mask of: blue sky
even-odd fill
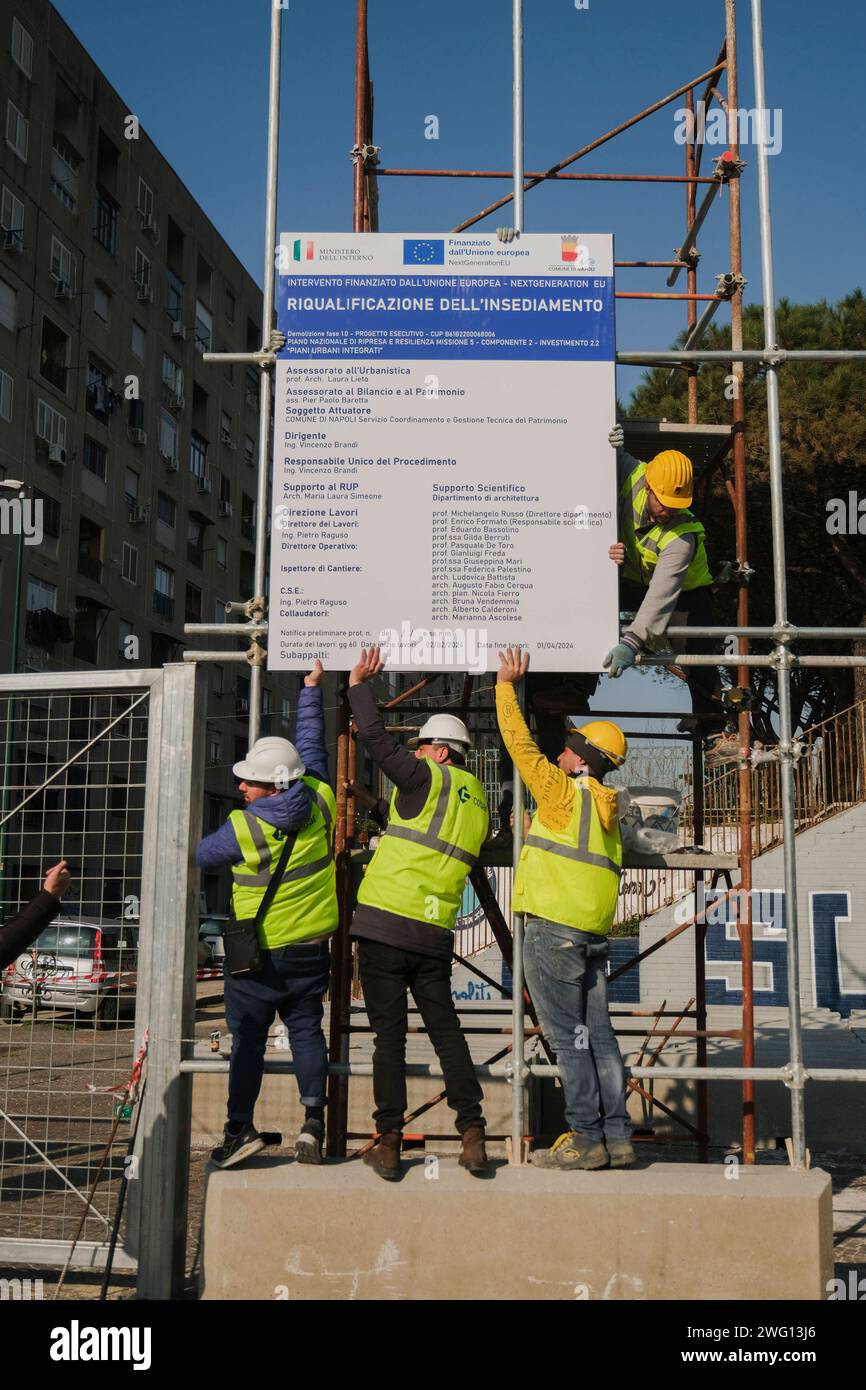
[[[258,282],[262,280],[269,0],[151,0],[135,6],[112,0],[54,0],[59,11]],[[866,196],[857,160],[862,132],[862,56],[866,48],[866,7],[843,0],[763,0],[768,106],[781,109],[781,151],[770,162],[777,294],[799,301],[836,298],[862,284]],[[671,0],[590,0],[589,10],[577,10],[572,0],[525,0],[526,169],[545,168],[711,66],[723,37],[723,0],[700,0],[688,7]],[[370,0],[371,71],[375,87],[375,136],[385,167],[509,168],[511,154],[511,0],[478,0],[462,5],[409,0]],[[290,0],[284,16],[280,228],[315,232],[351,228],[354,37],[354,0]],[[683,237],[684,186],[572,183],[542,186],[525,197],[527,231],[614,231],[618,259],[668,259]],[[381,230],[445,230],[499,196],[506,185],[485,180],[383,179],[380,184]],[[676,102],[575,166],[595,172],[683,172],[683,148],[674,141]],[[617,330],[620,349],[667,347],[685,322],[684,305],[619,301]],[[744,268],[747,300],[761,300],[754,149],[743,149]],[[699,290],[711,291],[715,274],[729,269],[726,209],[716,205],[703,236]],[[753,104],[749,3],[739,0],[740,107]],[[619,289],[662,289],[664,271],[620,271]],[[646,680],[632,674],[616,687],[619,706],[646,702]],[[619,369],[619,393],[627,395],[640,374]],[[425,117],[439,118],[439,140],[425,140]],[[504,217],[497,214],[479,226],[492,231]],[[721,148],[706,147],[703,172]]]

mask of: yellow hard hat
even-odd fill
[[[676,509],[685,508],[691,506],[693,495],[693,467],[690,459],[679,451],[673,450],[665,450],[658,453],[647,465],[646,482],[660,502],[665,506]]]
[[[622,730],[614,722],[603,720],[596,720],[581,726],[573,726],[572,732],[581,735],[587,744],[601,752],[615,766],[620,766],[625,760],[628,750],[627,740]]]

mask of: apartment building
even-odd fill
[[[259,376],[254,367],[205,365],[203,351],[260,347],[262,293],[124,102],[47,0],[0,0],[0,481],[22,480],[26,500],[41,502],[41,541],[22,545],[14,534],[0,534],[0,670],[87,670],[156,666],[181,659],[185,646],[237,648],[242,644],[183,637],[183,622],[225,620],[224,602],[252,596],[258,437]],[[227,662],[209,666],[205,828],[215,828],[233,803],[232,763],[247,749],[248,668]],[[289,733],[298,680],[268,677],[264,732]],[[205,884],[212,911],[224,907],[225,884]],[[11,648],[18,602],[17,651]]]

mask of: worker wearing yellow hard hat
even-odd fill
[[[637,611],[603,663],[609,675],[616,678],[634,664],[638,654],[658,648],[669,625],[713,626],[712,577],[707,557],[704,526],[690,510],[693,498],[693,470],[691,460],[677,449],[664,449],[645,463],[635,459],[623,450],[624,432],[619,424],[609,434],[610,443],[617,448],[619,496],[619,541],[609,548],[610,558],[621,567],[620,608]],[[718,668],[709,666],[690,668],[688,680],[694,719],[705,738],[705,760],[709,765],[737,757],[737,737],[727,733]],[[688,652],[707,653],[716,650],[711,639],[694,638],[687,645]]]
[[[561,1170],[625,1167],[635,1160],[626,1105],[626,1080],[620,1049],[610,1023],[606,987],[607,940],[615,914],[623,859],[616,790],[604,785],[605,777],[623,764],[628,751],[625,736],[616,723],[598,719],[570,728],[555,762],[545,757],[534,741],[519,706],[514,685],[527,671],[528,659],[519,648],[500,652],[496,689],[497,717],[501,736],[536,805],[515,876],[511,908],[526,915],[523,956],[526,981],[546,1037],[557,1056],[568,1128],[551,1149],[533,1153],[533,1163]]]

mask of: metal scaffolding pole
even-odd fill
[[[280,101],[281,25],[283,9],[274,3],[271,9],[267,165],[262,324],[262,354],[270,352],[275,294],[276,254],[276,234]],[[261,365],[259,386],[259,425],[254,574],[254,597],[265,596],[268,541],[268,513],[270,489],[271,447],[270,437],[273,384],[273,367]],[[250,664],[250,702],[248,735],[250,746],[259,738],[261,723],[262,686],[265,655],[263,645],[255,642],[257,660]]]
[[[789,1060],[796,1079],[791,1089],[792,1161],[795,1168],[805,1167],[804,1089],[798,1082],[803,1062],[801,1018],[795,830],[794,752],[792,742],[790,668],[792,655],[786,643],[778,643],[778,680],[784,870],[786,901],[788,1005],[789,1013]],[[778,626],[787,622],[787,602],[778,368],[768,362],[766,376],[775,615]],[[757,148],[759,211],[765,349],[774,349],[777,341],[767,140],[759,138]],[[759,116],[767,112],[764,67],[761,0],[751,0],[755,100]]]
[[[523,962],[523,914],[514,912],[512,916],[513,951],[512,974],[512,1124],[510,1163],[519,1167],[524,1161],[525,1104],[524,1058],[525,1054],[525,1016]],[[524,154],[523,147],[523,23],[522,0],[513,0],[513,161],[514,173],[513,212],[515,229],[519,234],[523,229]],[[515,763],[513,770],[513,871],[516,876],[524,839],[524,788],[521,776]],[[518,687],[517,696],[520,701],[521,691]]]

